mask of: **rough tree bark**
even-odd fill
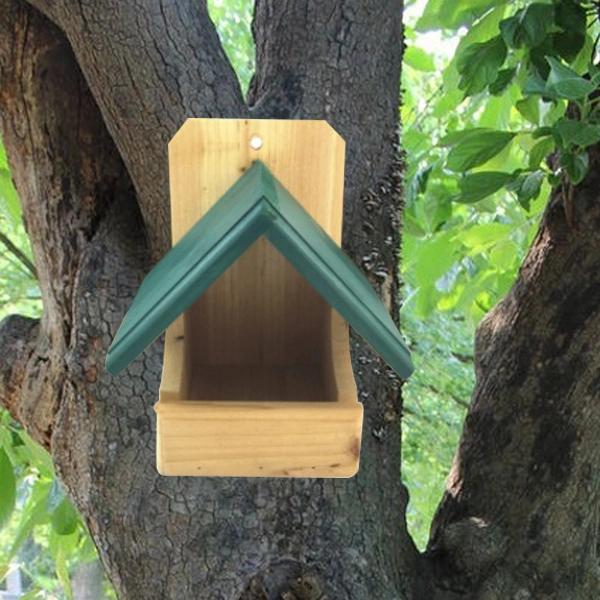
[[[589,599],[600,597],[600,574],[598,560],[598,531],[600,511],[600,362],[598,355],[600,340],[600,147],[590,152],[590,175],[574,190],[563,185],[554,191],[545,212],[542,223],[511,292],[483,319],[476,336],[476,386],[444,497],[434,520],[428,554],[443,586],[481,598],[512,598],[516,600]]]
[[[166,143],[188,116],[326,119],[347,141],[344,247],[368,275],[392,314],[398,315],[398,259],[402,168],[396,143],[402,7],[400,2],[257,0],[253,30],[257,45],[257,66],[246,105],[203,2],[154,0],[77,2],[41,0],[0,0],[0,115],[3,134],[35,254],[44,301],[42,322],[12,316],[0,325],[0,400],[34,437],[50,449],[61,478],[89,526],[107,570],[122,599],[182,598],[268,600],[483,598],[592,598],[594,587],[598,479],[592,467],[599,454],[592,432],[597,418],[598,373],[591,356],[598,336],[598,209],[593,204],[593,181],[576,212],[578,230],[568,230],[555,200],[513,292],[483,325],[478,337],[478,384],[448,492],[436,518],[429,553],[419,557],[404,524],[407,495],[400,481],[400,383],[363,342],[353,337],[354,368],[365,415],[360,475],[350,480],[269,480],[162,478],[155,471],[154,407],[160,378],[161,342],[156,342],[123,374],[113,379],[103,369],[105,354],[143,276],[169,244]]]
[[[364,344],[354,340],[358,384],[367,409],[360,475],[352,480],[232,480],[161,478],[154,469],[154,408],[160,375],[161,344],[156,342],[125,374],[113,379],[102,368],[105,352],[151,260],[150,248],[160,253],[168,244],[166,144],[188,115],[209,116],[327,118],[348,143],[346,248],[366,269],[394,315],[398,310],[397,250],[399,246],[400,168],[396,139],[401,40],[401,3],[390,3],[375,12],[361,2],[298,4],[259,2],[254,27],[259,45],[251,108],[245,106],[204,7],[190,3],[127,3],[105,0],[93,4],[34,2],[35,8],[19,0],[2,0],[1,47],[3,132],[40,271],[46,314],[40,325],[16,317],[5,321],[1,332],[5,351],[3,401],[37,439],[49,446],[60,475],[91,529],[109,574],[122,598],[178,598],[346,598],[419,597],[415,551],[402,519],[407,496],[399,481],[399,381]],[[60,296],[67,282],[70,296]],[[60,207],[68,191],[69,205]],[[103,166],[108,155],[115,163]]]

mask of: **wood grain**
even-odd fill
[[[349,356],[348,326],[267,240],[261,238],[235,263],[167,331],[160,399],[156,407],[158,418],[158,469],[164,475],[276,476],[351,476],[358,468],[363,406],[358,402]],[[169,149],[173,244],[178,241],[258,158],[265,164],[339,246],[341,238],[344,162],[344,142],[325,122],[189,119],[170,142]],[[254,149],[250,142],[255,136],[263,140],[260,149]]]

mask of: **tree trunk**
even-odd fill
[[[360,473],[351,480],[163,478],[155,470],[155,404],[160,377],[162,344],[158,340],[122,374],[114,379],[103,370],[106,351],[145,273],[169,245],[166,144],[188,116],[326,119],[347,142],[344,248],[366,273],[393,316],[399,314],[398,265],[402,166],[397,145],[398,93],[402,49],[400,1],[376,6],[365,0],[257,0],[253,26],[258,62],[246,105],[203,3],[191,2],[97,0],[93,3],[41,0],[0,0],[0,114],[3,134],[34,252],[45,304],[42,322],[12,316],[0,325],[0,400],[37,440],[50,449],[59,474],[89,526],[120,599],[369,600],[588,598],[596,597],[595,566],[598,479],[592,465],[599,452],[592,432],[598,418],[598,366],[591,360],[599,329],[598,210],[593,201],[594,180],[582,188],[574,204],[577,230],[568,228],[557,198],[550,204],[541,232],[511,294],[485,322],[478,335],[478,383],[449,488],[438,513],[428,554],[419,557],[405,526],[406,492],[400,481],[400,381],[359,338],[352,336],[354,370],[365,413]]]
[[[369,275],[393,315],[398,315],[398,264],[401,166],[397,146],[397,121],[401,44],[401,4],[392,2],[376,13],[360,2],[295,4],[258,2],[254,26],[258,49],[251,107],[245,106],[204,7],[191,2],[138,4],[101,0],[89,12],[85,4],[33,2],[46,16],[19,0],[2,0],[2,111],[4,137],[35,251],[46,312],[40,325],[14,317],[3,323],[3,342],[11,347],[4,377],[3,403],[51,450],[58,472],[90,528],[120,598],[186,598],[418,598],[417,555],[403,520],[406,494],[400,482],[400,381],[360,339],[352,338],[358,387],[366,409],[360,475],[350,480],[307,480],[163,478],[155,470],[155,418],[153,410],[160,378],[161,342],[154,343],[125,373],[114,379],[103,370],[104,355],[146,270],[151,266],[151,249],[161,253],[168,244],[166,144],[187,116],[231,116],[261,118],[326,118],[347,142],[345,248]]]
[[[600,597],[598,541],[600,478],[600,362],[597,357],[600,343],[600,146],[591,151],[589,177],[574,190],[562,186],[553,193],[536,237],[511,291],[483,320],[476,335],[476,387],[442,503],[434,520],[428,554],[443,586],[480,598],[513,598],[517,600],[588,599]]]

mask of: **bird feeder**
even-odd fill
[[[395,324],[362,273],[341,249],[345,141],[324,121],[189,119],[169,143],[169,164],[173,247],[145,278],[109,350],[106,365],[109,372],[116,375],[166,329],[163,372],[157,409],[157,468],[162,475],[348,477],[358,470],[363,408],[358,399],[350,361],[348,322],[406,380],[413,369],[408,351]]]

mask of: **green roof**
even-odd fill
[[[105,368],[115,376],[124,369],[206,290],[216,281],[218,277],[263,234],[301,274],[403,379],[407,379],[414,370],[408,350],[398,329],[368,281],[358,268],[260,161],[256,162],[163,258],[145,278],[108,352]]]

